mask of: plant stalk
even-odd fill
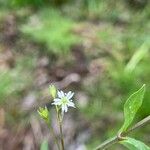
[[[115,136],[105,141],[101,144],[97,146],[94,150],[102,150],[109,147],[114,144],[118,142],[119,141],[123,140],[125,137],[127,135],[133,131],[149,123],[150,123],[150,115],[148,116],[134,125],[133,127],[124,132],[120,134],[118,134]]]
[[[53,138],[57,146],[58,150],[60,150],[60,146],[58,142],[58,140],[56,136],[52,127],[48,121],[47,124],[50,130],[50,133],[52,133]]]
[[[65,150],[64,145],[64,140],[62,126],[62,121],[60,117],[60,114],[58,112],[58,119],[60,132],[61,138],[61,142],[62,150]]]
[[[62,126],[62,119],[60,115],[61,115],[59,110],[57,106],[56,107],[57,119],[59,127],[60,132],[61,144],[61,150],[65,150],[64,145],[64,140]]]

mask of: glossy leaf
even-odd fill
[[[145,144],[142,142],[138,140],[136,140],[132,138],[126,137],[128,138],[124,140],[119,143],[122,144],[130,150],[150,150],[150,147]]]
[[[122,132],[126,131],[131,124],[139,108],[141,107],[145,91],[145,85],[143,85],[139,90],[134,93],[129,97],[124,105],[124,123],[121,129],[120,128],[120,132]]]

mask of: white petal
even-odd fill
[[[58,102],[62,100],[58,98],[57,98],[53,100],[55,101],[53,102]]]
[[[59,98],[60,97],[61,99],[61,92],[59,91],[57,93]]]
[[[60,100],[59,102],[53,102],[52,105],[61,105],[61,104]]]
[[[66,96],[65,95],[63,91],[61,91],[61,92],[62,97]]]
[[[75,109],[75,104],[73,102],[69,101],[67,105],[70,107],[74,107]]]
[[[70,91],[67,93],[66,92],[67,99],[69,97],[72,92]]]
[[[65,105],[62,105],[62,113],[64,113],[65,109]]]
[[[69,111],[68,110],[68,108],[66,104],[65,106],[65,112]]]
[[[64,97],[64,93],[62,91],[58,91],[58,97],[60,98]]]
[[[57,105],[55,103],[51,103],[51,105]]]
[[[73,97],[74,93],[70,91],[69,91],[66,96],[69,100],[70,99]]]

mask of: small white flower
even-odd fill
[[[58,94],[58,98],[55,98],[53,103],[51,104],[58,106],[60,106],[62,110],[62,114],[63,113],[68,111],[68,107],[74,107],[75,108],[74,102],[73,104],[71,97],[72,98],[74,94],[74,93],[70,91],[67,93],[62,92],[64,91],[58,91],[57,96]]]

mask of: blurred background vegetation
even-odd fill
[[[24,150],[39,149],[40,145],[47,140],[49,141],[49,148],[55,150],[51,136],[49,136],[48,130],[36,114],[36,109],[40,106],[46,105],[51,109],[52,123],[56,129],[55,124],[56,120],[51,107],[51,99],[48,92],[48,85],[53,82],[59,89],[75,91],[75,102],[78,108],[70,111],[66,116],[64,126],[66,146],[68,150],[90,150],[98,144],[115,133],[123,121],[123,115],[122,111],[124,102],[132,92],[136,91],[141,85],[145,83],[147,88],[143,104],[135,121],[143,118],[150,114],[150,16],[150,0],[122,0],[118,1],[114,0],[31,0],[0,0],[0,149],[5,150]],[[133,132],[134,137],[140,139],[150,145],[150,136],[148,133],[148,126],[134,134]],[[119,150],[124,150],[122,146],[115,145],[112,149]]]

